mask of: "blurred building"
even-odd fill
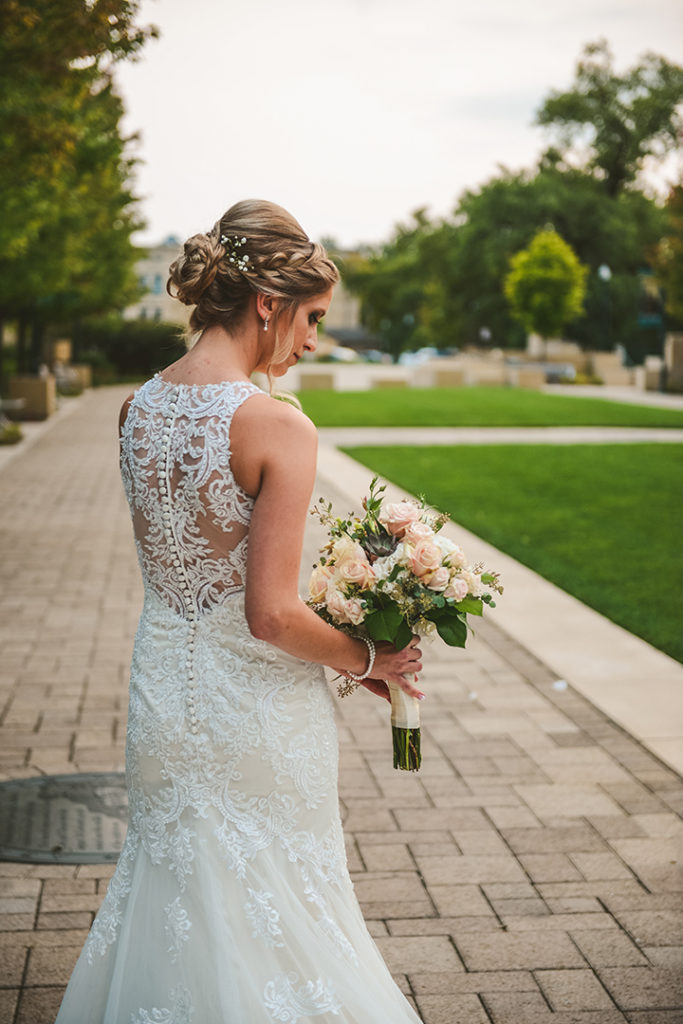
[[[360,299],[348,291],[342,279],[335,288],[330,306],[324,318],[324,328],[325,334],[334,339],[338,345],[360,351],[377,348],[378,340],[361,322],[361,304]]]
[[[182,245],[176,237],[168,236],[165,240],[144,250],[145,254],[139,261],[136,268],[140,285],[144,290],[140,299],[124,311],[124,319],[144,319],[174,323],[186,326],[189,320],[191,309],[169,295],[166,291],[169,267],[182,250]]]

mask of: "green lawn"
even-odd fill
[[[681,541],[683,514],[683,445],[629,444],[560,446],[541,445],[458,447],[363,447],[346,449],[354,458],[413,494],[424,494],[431,504],[449,513],[453,519],[632,632],[683,662],[682,592],[683,588],[683,547]]]
[[[473,387],[452,389],[380,389],[368,392],[302,391],[298,396],[305,411],[319,427],[364,426],[623,426],[683,427],[683,410],[631,405],[600,399],[565,396],[508,388]]]

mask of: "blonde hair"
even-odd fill
[[[279,205],[263,200],[244,200],[233,205],[207,233],[194,235],[185,242],[183,253],[170,265],[167,292],[187,305],[194,306],[189,323],[190,333],[198,333],[212,326],[221,326],[229,332],[239,325],[254,294],[263,293],[280,299],[273,324],[275,343],[269,367],[284,359],[289,352],[294,313],[301,302],[326,291],[339,280],[339,272],[322,246],[311,241],[295,218]],[[284,313],[287,329],[283,337],[279,329]]]

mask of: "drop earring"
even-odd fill
[[[267,315],[264,320],[264,332],[268,332],[268,326],[269,318]]]

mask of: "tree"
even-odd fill
[[[121,137],[120,124],[123,108],[113,86],[112,69],[115,61],[134,56],[155,30],[135,26],[140,0],[100,0],[92,5],[81,0],[5,0],[0,37],[0,161],[0,319],[17,319],[20,341],[32,333],[32,366],[38,361],[41,334],[46,324],[62,323],[86,312],[112,308],[129,301],[135,284],[133,268],[136,253],[130,242],[131,232],[139,226],[130,181],[134,162],[127,152],[130,140]],[[20,344],[20,368],[27,369],[27,359]]]
[[[581,262],[589,266],[584,316],[569,324],[569,336],[589,348],[598,349],[604,345],[604,289],[597,272],[602,263],[611,266],[611,315],[613,336],[637,355],[648,349],[635,317],[639,291],[638,273],[647,262],[646,255],[662,237],[667,215],[655,202],[634,189],[610,199],[599,181],[585,172],[543,166],[537,171],[510,172],[506,170],[477,189],[464,192],[459,201],[451,221],[440,230],[445,239],[439,267],[445,301],[444,315],[460,343],[477,344],[484,327],[496,346],[521,348],[525,341],[522,325],[512,317],[502,286],[513,254],[527,246],[535,234],[551,226],[572,247]],[[423,243],[429,248],[431,238]]]
[[[664,234],[655,251],[653,262],[659,280],[664,290],[666,311],[679,325],[683,325],[683,184],[678,184],[671,191],[668,197],[665,209],[668,221]]]
[[[582,314],[588,268],[581,264],[573,250],[556,232],[551,230],[537,233],[527,248],[515,254],[510,261],[510,270],[504,280],[504,290],[515,317],[528,331],[537,333],[544,339],[559,335],[568,322]]]
[[[392,239],[379,249],[358,255],[355,259],[345,259],[343,269],[345,283],[361,298],[364,321],[369,328],[377,333],[395,361],[405,349],[427,344],[431,335],[427,326],[429,319],[430,279],[422,259],[422,243],[433,229],[423,209],[413,213],[413,222],[406,226],[398,226]]]
[[[635,181],[647,156],[660,158],[680,144],[683,133],[683,116],[678,108],[683,101],[683,68],[654,53],[645,53],[638,64],[622,75],[615,74],[612,54],[605,39],[586,46],[577,64],[574,85],[566,92],[552,91],[536,115],[536,122],[555,131],[558,145],[547,150],[546,160],[551,163],[565,162],[571,164],[572,148],[579,152],[587,148],[589,154],[580,162],[603,183],[608,196],[614,197]]]

